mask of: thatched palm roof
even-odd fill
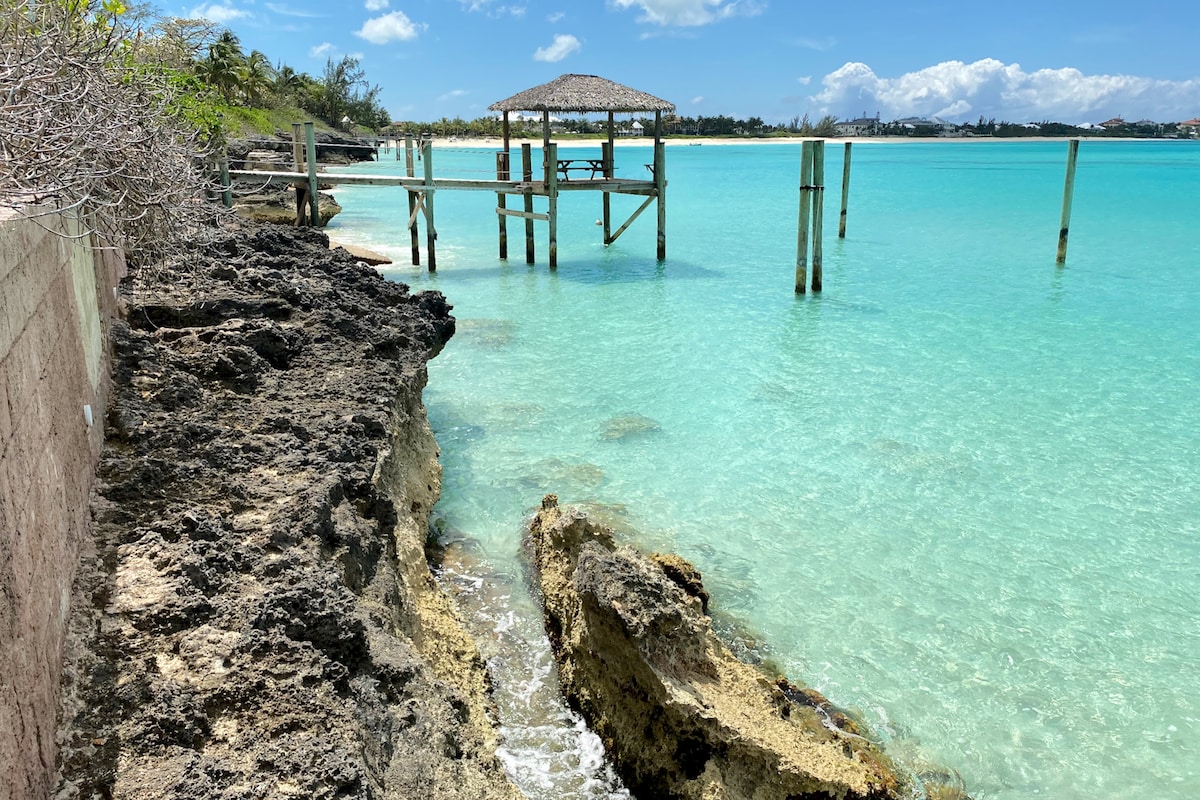
[[[548,83],[524,91],[488,106],[491,111],[589,112],[594,111],[625,112],[675,111],[675,104],[594,75],[565,74]]]

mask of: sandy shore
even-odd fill
[[[919,143],[976,144],[980,143],[1047,142],[1067,141],[1070,137],[1055,137],[1042,136],[1013,138],[1005,137],[839,137],[825,139],[829,144],[834,145],[843,143],[866,144],[904,144]],[[788,137],[750,138],[671,138],[663,140],[667,147],[690,146],[752,146],[797,144],[810,137]],[[441,148],[477,149],[500,150],[503,142],[499,137],[478,138],[434,137],[434,146]],[[603,139],[565,139],[554,140],[560,149],[573,148],[599,148]],[[615,147],[650,147],[654,143],[651,136],[619,138],[613,141]],[[529,141],[535,146],[540,146],[540,140],[512,139],[510,146],[518,150],[522,142]],[[1107,142],[1148,140],[1104,137],[1095,140]]]

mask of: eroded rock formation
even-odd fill
[[[455,330],[449,307],[440,293],[411,294],[327,243],[318,230],[247,226],[248,232],[224,232],[127,298],[127,322],[114,330],[114,391],[94,502],[95,542],[76,583],[61,756],[59,798],[239,798],[518,798],[496,758],[484,664],[429,572],[424,551],[428,514],[440,491],[437,451],[421,402],[426,364]]]
[[[908,796],[909,787],[885,755],[817,693],[768,676],[735,658],[714,634],[705,612],[708,596],[694,567],[675,555],[650,558],[614,542],[613,532],[574,509],[560,509],[551,494],[530,524],[529,533],[550,636],[565,693],[605,742],[622,776],[636,796],[696,800],[798,800],[802,798],[896,798]]]

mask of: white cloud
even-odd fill
[[[267,9],[277,14],[294,17],[305,18],[317,18],[323,15],[311,12],[300,9],[296,9],[286,5],[268,2],[265,5]]]
[[[533,56],[535,60],[549,62],[558,62],[581,49],[581,43],[575,36],[568,34],[557,34],[549,46],[537,49]]]
[[[328,42],[324,42],[310,48],[309,53],[310,57],[317,58],[332,58],[338,51],[336,46]]]
[[[389,7],[389,0],[366,0],[365,7],[368,11],[379,11]]]
[[[1044,69],[1026,73],[1018,64],[1005,64],[993,58],[968,63],[957,61],[945,62],[894,78],[880,77],[866,64],[852,61],[824,77],[822,90],[810,99],[821,105],[820,112],[854,116],[865,109],[878,110],[885,117],[936,115],[958,120],[972,114],[1015,122],[1047,120],[1067,122],[1096,121],[1120,114],[1129,119],[1148,118],[1166,121],[1182,118],[1200,105],[1200,79],[1170,81],[1124,75],[1086,75],[1074,68]]]
[[[809,85],[812,79],[811,76],[799,76],[796,81],[802,85]]]
[[[196,7],[189,12],[188,16],[192,18],[202,18],[218,24],[222,24],[237,19],[249,17],[249,12],[235,8],[231,5],[225,5],[214,3]]]
[[[692,98],[691,103],[694,105],[698,105],[704,102],[705,96],[699,95]]]
[[[416,38],[418,34],[418,27],[402,11],[394,11],[387,14],[367,20],[359,31],[354,31],[356,35],[374,44],[381,45],[393,41],[408,41]]]
[[[637,7],[643,12],[638,21],[667,26],[698,26],[735,16],[753,16],[759,14],[765,6],[764,0],[612,0],[615,6],[622,9]]]
[[[497,18],[506,14],[519,18],[525,15],[527,8],[522,5],[507,5],[491,6],[492,0],[458,0],[470,12],[483,11],[490,17]]]
[[[566,16],[565,12],[555,12],[550,14],[546,16],[546,21],[550,23],[550,24],[554,24],[562,20]]]
[[[459,89],[455,89],[441,95],[437,98],[439,102],[457,98],[467,95],[469,93],[467,90]]]

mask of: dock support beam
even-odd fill
[[[545,179],[548,201],[548,256],[550,269],[555,270],[557,266],[557,204],[558,200],[557,157],[557,144],[549,143],[545,148],[546,168]]]
[[[604,165],[604,177],[611,180],[614,176],[614,112],[610,111],[607,114],[607,141],[602,144],[602,157]],[[611,244],[614,240],[612,236],[611,193],[605,191],[602,196],[602,209],[603,241],[606,246]]]
[[[503,193],[497,193],[497,202],[499,210],[498,217],[499,230],[498,235],[499,259],[504,260],[508,259],[507,215],[503,212],[507,206],[507,196]],[[497,181],[509,181],[509,152],[505,150],[496,153]]]
[[[532,188],[527,188],[523,195],[523,208],[526,214],[525,223],[526,264],[533,264],[535,259],[534,223],[532,216],[534,206]],[[533,176],[532,167],[531,145],[527,142],[523,142],[521,146],[522,158],[522,178],[527,186],[531,184]]]
[[[1056,265],[1064,265],[1066,260],[1076,167],[1079,143],[1079,139],[1069,139],[1068,154],[1059,235],[1056,261]]]
[[[432,158],[432,139],[422,141],[422,146],[425,190],[423,200],[426,222],[426,241],[428,272],[436,272],[436,242],[437,236],[434,218],[434,184]]]
[[[314,123],[310,121],[304,123],[308,185],[308,198],[310,213],[310,224],[314,227],[319,227],[317,160],[315,140]]]
[[[416,193],[411,190],[406,190],[409,216],[409,226],[411,245],[411,263],[415,266],[420,264],[419,234],[418,230],[416,208]],[[407,177],[411,178],[415,177],[415,165],[413,147],[413,139],[411,134],[406,134],[404,147],[406,172]],[[397,158],[399,158],[399,149],[397,149]]]
[[[801,143],[802,157],[800,177],[797,252],[794,290],[796,294],[805,294],[807,289],[808,241],[812,197],[813,141],[806,140]]]
[[[824,140],[815,140],[813,144],[813,197],[812,220],[812,266],[811,289],[813,293],[822,292],[823,238],[824,174]]]
[[[292,140],[293,172],[299,173],[305,169],[303,130],[303,124],[295,121],[292,125]],[[307,183],[303,181],[295,181],[292,185],[295,192],[296,218],[296,226],[304,226],[307,212]]]
[[[656,258],[661,261],[666,259],[666,200],[665,193],[667,182],[665,172],[665,153],[664,144],[661,138],[662,122],[662,111],[656,111],[654,154],[654,177],[657,200],[657,235]]]
[[[839,238],[845,238],[846,233],[848,206],[849,187],[851,171],[851,154],[852,142],[846,142],[844,146],[844,155],[842,175],[841,196],[841,202],[839,220],[839,227],[838,234]]]

